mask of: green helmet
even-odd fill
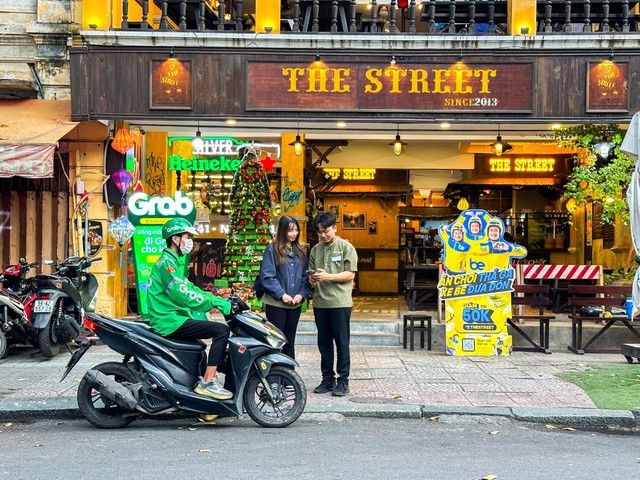
[[[178,235],[185,232],[191,233],[193,235],[197,234],[197,231],[189,221],[183,218],[173,218],[165,223],[162,229],[162,238],[166,240],[167,239],[174,235]]]

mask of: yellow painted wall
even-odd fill
[[[265,32],[267,27],[271,28],[271,33],[280,33],[280,9],[281,7],[280,2],[272,0],[256,0],[256,13],[255,17],[256,21],[256,25],[255,32]]]
[[[121,247],[107,234],[107,225],[120,213],[117,209],[110,212],[103,201],[101,188],[104,178],[103,158],[104,146],[103,142],[83,142],[81,143],[70,143],[70,168],[69,175],[73,186],[78,178],[84,182],[85,189],[89,193],[89,219],[102,222],[103,229],[103,246],[96,256],[102,258],[102,261],[93,265],[90,270],[95,275],[99,283],[98,298],[96,308],[96,312],[110,316],[119,317],[125,315],[127,310],[126,293],[127,247]],[[78,255],[85,255],[81,238],[76,235],[75,248]],[[70,215],[73,221],[74,205],[72,201]],[[70,235],[82,232],[75,232],[72,223]]]
[[[536,31],[536,0],[509,0],[508,5],[508,32],[513,35],[518,35],[522,34],[529,35],[535,35]],[[529,29],[527,33],[522,32],[523,28]]]
[[[283,133],[281,139],[281,189],[280,193],[281,213],[295,217],[300,224],[301,235],[299,240],[306,243],[306,215],[305,211],[306,193],[304,185],[304,172],[305,154],[296,155],[294,151],[294,147],[288,145],[295,140],[296,134],[290,133]],[[273,219],[275,224],[279,219]],[[301,138],[304,142],[304,137],[302,134]]]

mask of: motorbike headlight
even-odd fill
[[[283,348],[286,343],[286,337],[278,331],[272,328],[268,328],[268,333],[266,337],[267,342],[274,348],[279,349]]]

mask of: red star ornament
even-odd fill
[[[277,160],[276,159],[272,159],[268,154],[264,159],[260,160],[261,163],[265,171],[274,171],[274,164],[275,164]]]

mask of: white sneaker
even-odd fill
[[[225,400],[233,398],[233,393],[227,390],[221,385],[216,377],[209,382],[205,382],[202,377],[194,389],[196,393],[207,396],[217,399],[221,400]]]

